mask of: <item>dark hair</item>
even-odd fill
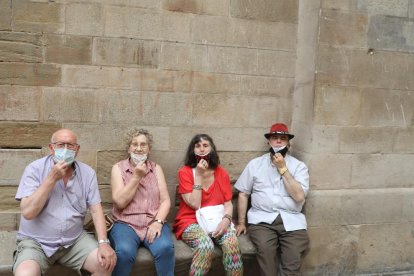
[[[209,142],[211,146],[211,149],[210,156],[208,164],[209,164],[209,168],[214,169],[218,168],[217,167],[220,163],[219,157],[217,153],[215,144],[214,144],[213,140],[209,135],[205,134],[196,134],[192,139],[188,147],[186,154],[185,161],[185,165],[189,166],[192,168],[196,167],[197,165],[196,157],[194,151],[195,145],[203,140],[205,140]]]

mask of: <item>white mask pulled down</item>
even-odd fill
[[[145,154],[137,154],[133,152],[131,152],[130,155],[130,157],[134,164],[136,165],[142,161],[146,161],[147,159],[147,155]]]

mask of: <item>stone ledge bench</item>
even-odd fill
[[[0,251],[0,276],[12,276],[12,255],[15,249],[15,239],[16,231],[0,231],[0,244],[2,244]],[[185,243],[180,240],[176,240],[175,235],[171,234],[174,242],[176,263],[174,275],[179,275],[186,276],[188,275],[193,253],[191,249]],[[258,267],[256,259],[256,250],[247,235],[241,235],[239,239],[240,246],[243,257],[244,267],[244,275],[249,276],[257,276]],[[133,269],[132,275],[156,275],[153,259],[148,250],[142,247],[139,248],[136,264]],[[225,275],[222,263],[222,253],[220,249],[216,247],[214,254],[212,267],[208,275],[213,275],[217,276],[221,275]],[[56,263],[45,276],[73,276],[78,275],[73,271]]]

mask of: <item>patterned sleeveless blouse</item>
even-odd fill
[[[160,193],[157,178],[155,173],[156,167],[156,163],[148,160],[146,161],[147,169],[147,175],[141,180],[134,196],[129,204],[126,208],[120,210],[113,207],[112,212],[113,217],[116,221],[125,223],[131,226],[135,231],[141,240],[144,240],[149,223],[156,217],[160,206]],[[130,164],[129,159],[118,162],[117,164],[121,171],[124,185],[129,182],[132,176],[132,172],[133,168]]]

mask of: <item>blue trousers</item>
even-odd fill
[[[172,240],[170,227],[166,224],[163,225],[160,237],[156,238],[152,244],[149,244],[146,239],[141,240],[132,227],[124,223],[120,223],[116,222],[108,235],[117,257],[117,262],[112,274],[114,276],[128,276],[130,275],[137,256],[138,248],[142,245],[149,250],[154,258],[157,275],[168,276],[174,276],[175,260],[174,244]]]

